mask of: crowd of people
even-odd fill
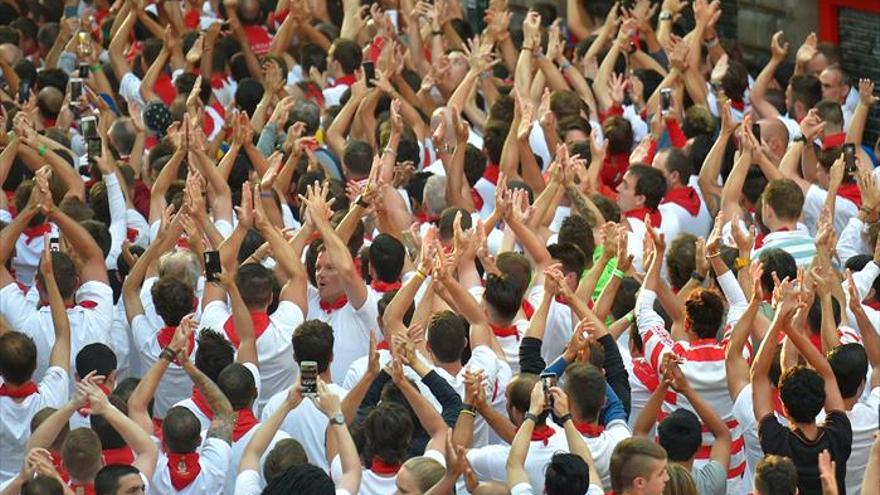
[[[719,39],[720,0],[634,0],[603,7],[585,1],[533,2],[528,10],[492,0],[486,5],[458,0],[10,0],[0,3],[0,223],[0,495],[513,494],[588,495],[874,495],[880,492],[880,171],[880,144],[865,141],[869,111],[878,102],[873,81],[843,71],[839,49],[810,35],[801,43],[780,31],[772,36],[767,63],[750,71],[735,40]]]

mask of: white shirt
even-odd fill
[[[280,430],[285,432],[301,444],[307,455],[309,463],[328,471],[330,467],[326,457],[325,438],[327,428],[329,421],[325,414],[318,409],[310,399],[304,399],[299,406],[290,412],[282,423]],[[260,420],[264,421],[280,408],[287,398],[287,391],[282,391],[271,398],[263,409]],[[327,386],[330,392],[336,394],[342,399],[347,395],[347,390],[333,383],[328,383]]]
[[[397,493],[396,474],[393,477],[381,476],[368,469],[362,469],[362,477],[359,491],[359,495],[392,495]],[[340,456],[336,455],[332,461],[330,473],[333,480],[337,483],[342,479],[342,468]],[[424,456],[435,460],[445,467],[445,457],[443,453],[436,450],[429,449],[424,452]]]
[[[633,256],[633,265],[637,271],[643,271],[647,268],[644,267],[642,258],[644,249],[643,243],[647,233],[647,229],[644,223],[644,220],[631,217],[626,217],[630,230],[627,240],[627,248],[628,254]],[[677,216],[662,215],[661,222],[658,232],[664,235],[667,242],[671,242],[682,230]],[[661,276],[666,280],[666,263],[662,263]]]
[[[846,477],[845,482],[847,495],[859,495],[865,471],[867,468],[874,437],[878,429],[878,406],[880,406],[880,387],[873,387],[867,399],[856,403],[846,414],[850,421],[852,429],[852,448],[850,456],[846,463]],[[816,420],[817,424],[824,422],[825,416],[824,410],[819,413]]]
[[[187,398],[174,404],[174,407],[180,406],[190,410],[200,422],[200,428],[203,432],[209,428],[213,420],[197,405],[193,399]],[[258,397],[261,393],[261,377],[260,372],[254,364],[249,362],[243,363],[243,364],[251,373],[254,376]],[[255,406],[253,410],[255,415],[259,418],[259,409]],[[233,472],[237,472],[237,465],[236,468]]]
[[[223,491],[226,482],[231,450],[231,446],[224,441],[214,437],[206,438],[200,449],[199,463],[201,470],[197,478],[189,485],[179,491],[175,490],[171,484],[170,472],[168,465],[168,459],[164,452],[160,449],[155,471],[149,493],[151,495],[166,495],[170,494],[191,495],[217,495]]]
[[[504,336],[496,335],[496,339],[500,346],[510,367],[513,374],[517,374],[520,370],[519,363],[519,352],[520,342],[527,331],[529,326],[529,320],[520,319],[513,322],[512,326],[516,327],[517,335]],[[478,303],[482,300],[485,290],[482,286],[475,286],[467,290]]]
[[[541,350],[541,354],[546,363],[551,363],[563,353],[572,335],[575,321],[570,307],[554,299],[550,303]],[[545,289],[543,285],[535,285],[528,291],[527,299],[536,311],[544,296]]]
[[[330,366],[332,377],[344,377],[350,365],[359,358],[367,355],[369,351],[369,335],[372,330],[376,335],[377,339],[382,339],[377,327],[378,310],[376,297],[368,291],[366,299],[360,308],[355,308],[350,302],[341,308],[329,313],[320,308],[320,297],[317,289],[309,285],[308,290],[309,309],[307,319],[315,319],[328,323],[333,329],[334,338],[333,355],[333,360]]]
[[[276,309],[269,318],[269,323],[262,334],[256,339],[256,345],[260,371],[262,390],[257,402],[261,407],[275,394],[286,390],[294,384],[296,365],[293,358],[292,339],[293,331],[304,321],[301,309],[292,301],[280,301]],[[212,328],[230,339],[224,329],[227,322],[233,316],[225,300],[215,300],[205,305],[200,323],[202,327]]]
[[[828,192],[815,184],[811,184],[806,192],[802,215],[803,222],[805,223],[812,234],[816,233],[817,226]],[[833,221],[835,232],[842,232],[851,218],[856,217],[858,213],[858,206],[850,200],[840,196],[835,197],[834,217]]]
[[[154,413],[156,417],[163,418],[167,412],[174,404],[191,396],[193,383],[186,371],[178,364],[170,363],[161,380],[154,396]],[[159,358],[162,348],[158,341],[157,337],[162,327],[155,327],[144,314],[138,314],[131,322],[134,343],[141,360],[147,368],[151,367]],[[194,355],[197,341],[194,341],[194,348],[190,356]]]
[[[75,297],[77,305],[66,310],[70,326],[71,344],[71,369],[75,369],[75,357],[84,346],[94,343],[112,343],[110,333],[113,317],[113,294],[110,286],[102,282],[89,281],[82,284],[77,291]],[[46,371],[51,350],[55,342],[55,332],[49,305],[38,309],[28,301],[25,295],[14,282],[0,289],[0,313],[14,330],[24,333],[32,338],[37,348],[37,368],[33,376],[39,380]]]
[[[32,238],[29,243],[26,236],[23,234],[18,237],[15,246],[15,252],[12,258],[11,263],[17,281],[29,287],[34,285],[35,278],[42,253],[44,249],[44,242],[42,234]],[[50,239],[54,237],[59,237],[59,228],[53,223],[49,223],[51,229],[49,235]]]
[[[31,421],[35,414],[46,407],[61,408],[68,399],[69,378],[66,371],[59,367],[50,367],[46,372],[38,385],[39,392],[29,396],[18,402],[8,397],[0,397],[0,483],[4,483],[18,475],[24,462],[26,444],[31,434]]]
[[[369,363],[369,356],[365,356],[352,363],[342,383],[342,387],[350,391],[362,378],[366,373]],[[415,383],[420,392],[439,412],[443,409],[428,387],[422,382],[422,378],[413,370],[408,366],[403,366],[404,375],[414,383]],[[380,369],[384,368],[392,359],[390,351],[381,348],[378,352]]]
[[[263,489],[264,484],[260,475],[261,474],[254,470],[246,470],[239,473],[236,477],[234,495],[260,495]],[[351,493],[343,489],[337,489],[334,495],[352,495]]]
[[[563,433],[558,431],[548,439],[546,446],[541,440],[530,442],[528,453],[524,465],[525,470],[528,474],[531,486],[535,493],[544,493],[545,475],[546,466],[556,452],[569,452],[567,441]],[[503,481],[507,480],[506,465],[510,450],[510,446],[504,445],[488,445],[484,447],[471,449],[467,453],[467,458],[477,478],[482,481],[494,480]]]
[[[610,424],[606,425],[604,430],[598,437],[591,437],[583,436],[593,458],[595,467],[601,478],[601,483],[605,491],[611,491],[610,468],[610,462],[613,451],[617,444],[623,440],[632,436],[631,430],[623,420],[614,420]],[[557,430],[557,435],[565,435],[564,430]]]
[[[744,448],[747,466],[746,474],[743,478],[743,489],[752,489],[755,470],[758,463],[763,459],[764,455],[758,435],[758,425],[754,413],[753,403],[752,384],[747,384],[735,399],[732,412],[733,416],[738,422],[743,434]],[[776,416],[782,425],[788,425],[787,418],[777,413]]]
[[[542,493],[534,491],[532,485],[528,483],[520,483],[511,488],[510,495],[533,495],[537,493]],[[595,484],[591,483],[585,495],[604,495],[602,488]]]
[[[706,238],[709,234],[713,220],[708,210],[701,190],[698,184],[698,176],[691,175],[688,186],[693,188],[696,192],[700,199],[700,206],[696,217],[676,203],[668,202],[660,204],[658,208],[665,220],[667,216],[672,216],[676,217],[681,232],[686,232],[698,237]],[[667,238],[667,242],[671,242],[673,239]]]
[[[255,425],[237,441],[234,441],[231,448],[230,459],[227,473],[235,473],[238,471],[242,456],[248,444],[251,440],[260,425]],[[260,463],[261,468],[265,465],[266,459],[277,443],[281,440],[291,438],[288,434],[283,431],[277,431],[270,442],[268,447],[261,456]],[[227,482],[225,484],[224,495],[233,495],[237,488],[235,483]]]

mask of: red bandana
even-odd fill
[[[375,290],[380,293],[386,293],[401,289],[402,284],[400,281],[392,282],[387,282],[376,279],[371,282],[370,286]]]
[[[848,200],[849,200],[861,208],[862,202],[861,192],[857,183],[848,183],[842,184],[838,187],[837,195]]]
[[[580,423],[574,423],[576,429],[583,435],[588,437],[593,438],[600,436],[604,431],[604,427],[601,425],[584,422]]]
[[[556,433],[553,429],[546,425],[539,425],[541,426],[536,426],[532,433],[531,437],[531,441],[542,441],[544,446],[548,446],[549,438],[551,437]]]
[[[165,348],[169,345],[176,330],[177,326],[166,326],[159,330],[156,337],[158,343],[161,348]],[[194,335],[190,335],[189,340],[187,346],[187,350],[188,354],[192,353],[194,346]]]
[[[103,461],[105,466],[115,464],[131,465],[134,461],[134,456],[131,448],[127,446],[123,446],[123,447],[111,449],[104,449],[102,452]]]
[[[25,244],[28,245],[36,238],[42,238],[42,236],[51,232],[51,225],[48,223],[44,223],[39,225],[25,228],[22,233],[25,237]]]
[[[527,300],[523,300],[521,306],[522,309],[527,319],[531,320],[532,317],[535,311],[535,309],[533,305],[528,301]]]
[[[382,475],[396,475],[401,468],[401,464],[391,464],[385,463],[382,459],[375,455],[372,459],[371,469],[375,474]]]
[[[554,297],[554,298],[557,303],[567,306],[571,306],[569,300],[561,295],[558,295]]]
[[[826,135],[821,139],[821,146],[820,146],[823,151],[832,148],[840,146],[845,143],[846,139],[846,134],[842,132],[838,133]]]
[[[627,152],[625,153],[607,153],[604,159],[602,167],[600,171],[600,178],[602,183],[612,189],[616,189],[622,180],[630,164],[629,159],[631,154]]]
[[[140,234],[138,230],[134,228],[127,228],[126,233],[126,238],[130,243],[134,243],[138,238]]]
[[[376,345],[376,349],[379,350],[390,350],[390,346],[387,340],[383,340]]]
[[[33,381],[29,381],[14,389],[10,389],[9,385],[5,383],[0,386],[0,397],[8,397],[12,399],[23,399],[39,392],[37,386]]]
[[[483,199],[479,193],[475,188],[471,188],[470,191],[473,202],[474,203],[475,211],[479,212],[483,209],[484,203]]]
[[[484,171],[483,178],[487,180],[493,184],[493,185],[497,185],[500,174],[500,165],[495,163],[488,163]]]
[[[674,188],[668,191],[662,203],[673,203],[682,207],[692,216],[696,217],[699,213],[701,202],[699,196],[694,188],[690,186],[683,186]]]
[[[642,207],[640,208],[634,209],[624,213],[624,216],[628,218],[633,218],[644,222],[645,215],[650,214],[651,224],[654,228],[659,228],[662,221],[662,216],[659,210],[650,210],[646,207]]]
[[[515,325],[503,326],[497,325],[490,323],[489,325],[493,332],[496,337],[503,338],[515,336],[518,342],[520,339],[519,333]]]
[[[237,441],[259,423],[252,410],[250,409],[241,409],[236,412],[236,421],[234,426],[232,435],[233,441]]]
[[[254,329],[255,336],[258,340],[268,327],[270,323],[269,315],[265,312],[259,311],[251,311],[250,314]],[[240,340],[235,330],[234,321],[233,317],[231,315],[225,323],[223,328],[229,340],[237,350],[240,344]]]
[[[415,216],[416,221],[420,224],[431,223],[435,223],[439,222],[439,216],[430,216],[426,213],[417,213]]]
[[[210,420],[214,419],[213,418],[213,412],[208,404],[206,399],[199,389],[195,386],[193,386],[191,399],[202,413]]]
[[[199,462],[199,454],[196,452],[184,454],[174,453],[168,453],[168,466],[170,475],[171,483],[175,490],[180,491],[188,486],[199,476],[201,469]]]
[[[321,300],[319,305],[322,310],[327,313],[331,314],[335,311],[345,306],[348,302],[348,297],[344,294],[338,298],[334,301],[328,302]]]
[[[331,87],[342,85],[351,86],[357,82],[356,76],[353,74],[349,75],[346,75],[335,79],[334,84],[331,85]]]
[[[745,108],[745,102],[742,100],[736,100],[730,99],[730,104],[732,108],[740,112],[744,112]]]
[[[94,483],[81,484],[69,483],[68,486],[73,491],[75,495],[95,495],[96,493]]]

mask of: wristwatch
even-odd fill
[[[363,208],[369,208],[370,204],[366,201],[364,200],[363,195],[359,195],[355,200],[355,204],[360,207]]]
[[[673,17],[671,13],[667,11],[662,11],[659,16],[659,20],[663,21],[668,20],[672,20],[672,16]]]
[[[334,415],[329,418],[329,421],[331,425],[338,425],[343,426],[346,424],[344,415],[341,412]]]

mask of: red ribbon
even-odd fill
[[[662,203],[673,203],[678,205],[685,209],[690,215],[696,217],[699,213],[701,202],[699,196],[694,188],[690,186],[683,186],[674,188],[668,191]]]
[[[255,336],[258,340],[268,327],[270,323],[270,317],[266,312],[260,311],[251,311],[250,315],[254,328]],[[227,337],[236,349],[240,346],[240,340],[236,333],[233,316],[230,316],[225,323],[223,327]]]
[[[130,447],[124,445],[123,447],[111,449],[106,449],[102,450],[102,455],[105,467],[107,465],[116,464],[131,465],[134,461],[134,455]]]
[[[343,294],[334,301],[328,302],[321,300],[319,305],[322,310],[329,314],[345,306],[348,302],[347,295]]]
[[[400,469],[402,465],[400,464],[389,464],[385,462],[378,456],[374,456],[372,459],[371,470],[375,473],[381,475],[393,475],[397,474]]]
[[[570,301],[569,303],[568,299],[561,295],[556,295],[554,298],[556,302],[568,306],[570,306]]]
[[[497,325],[490,323],[489,325],[493,332],[495,336],[499,338],[503,338],[515,336],[518,342],[520,339],[519,333],[515,325],[503,326]]]
[[[845,143],[846,138],[846,134],[841,132],[824,136],[821,140],[821,148],[823,151],[832,148],[840,146]]]
[[[739,100],[729,99],[732,108],[740,112],[744,112],[745,110],[745,103],[743,100]]]
[[[138,238],[140,234],[138,229],[132,228],[127,228],[126,233],[126,237],[127,239],[130,243],[134,243]]]
[[[170,477],[172,486],[178,491],[182,490],[188,486],[199,476],[201,469],[199,462],[199,454],[195,452],[183,454],[175,453],[167,453]]]
[[[0,397],[8,397],[12,399],[22,399],[34,394],[38,393],[38,387],[33,381],[29,381],[15,388],[10,388],[10,385],[6,383],[0,385]]]
[[[356,76],[353,74],[345,75],[335,79],[335,80],[331,87],[342,85],[351,86],[357,82]]]
[[[646,207],[640,207],[642,208],[637,208],[624,213],[624,217],[637,219],[643,221],[646,215],[650,214],[651,225],[655,228],[659,228],[662,222],[662,216],[659,210],[651,210]]]
[[[25,244],[28,245],[36,238],[42,238],[42,236],[51,232],[51,225],[48,223],[44,223],[39,225],[25,228],[22,233],[25,237]]]

